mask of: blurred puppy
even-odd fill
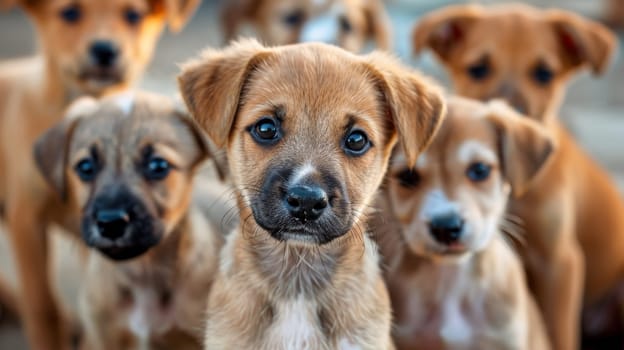
[[[260,40],[270,45],[282,45],[300,42],[324,42],[340,46],[352,52],[360,52],[366,48],[368,43],[374,43],[374,47],[386,50],[391,49],[391,41],[390,24],[382,0],[259,0],[237,0],[226,2],[222,17],[222,26],[226,41],[233,39],[241,30],[244,24],[250,24]]]
[[[411,165],[437,129],[444,107],[435,86],[381,52],[359,57],[333,46],[321,44],[302,44],[268,49],[253,41],[241,41],[222,51],[207,51],[200,58],[185,65],[179,78],[182,95],[195,118],[218,146],[226,149],[232,181],[237,193],[241,225],[228,239],[222,253],[220,271],[209,298],[205,344],[207,349],[334,349],[338,348],[393,349],[390,337],[390,302],[378,269],[376,247],[364,232],[367,210],[384,174],[393,147],[399,137],[406,148],[406,162]]]
[[[506,98],[515,108],[542,122],[554,136],[558,146],[551,161],[523,197],[511,199],[510,212],[522,218],[527,234],[527,248],[523,253],[533,291],[542,310],[556,349],[577,349],[579,318],[584,291],[584,305],[590,305],[602,297],[622,279],[624,268],[624,203],[609,175],[584,153],[556,118],[569,78],[584,67],[590,67],[595,74],[603,73],[616,46],[615,36],[602,26],[567,12],[555,10],[538,10],[527,6],[511,5],[488,8],[470,5],[449,7],[427,15],[416,27],[413,35],[415,51],[430,47],[447,69],[458,94],[484,100],[497,97]]]
[[[59,349],[63,323],[52,299],[47,280],[46,242],[45,231],[48,222],[54,221],[78,233],[77,219],[66,216],[66,210],[51,193],[37,172],[31,154],[35,139],[62,118],[64,109],[74,98],[85,94],[98,96],[131,85],[144,69],[152,55],[156,41],[167,21],[173,30],[179,30],[200,1],[164,0],[95,0],[89,1],[41,0],[25,1],[15,0],[4,5],[18,4],[23,7],[34,22],[40,45],[40,53],[32,58],[12,61],[0,64],[0,202],[5,203],[5,212],[21,284],[21,297],[29,302],[22,302],[21,313],[31,347],[38,349]]]
[[[451,98],[448,102],[448,114],[429,148],[419,156],[414,169],[408,165],[400,149],[394,154],[390,166],[387,193],[391,209],[401,223],[404,246],[399,266],[390,273],[389,286],[395,317],[394,340],[399,349],[442,349],[457,348],[490,349],[548,349],[549,345],[541,316],[527,287],[521,262],[505,241],[499,228],[505,225],[505,209],[511,189],[517,194],[523,191],[548,158],[553,144],[536,123],[524,119],[500,101],[485,104],[460,98]]]
[[[46,132],[36,143],[35,154],[42,174],[67,203],[81,214],[82,240],[94,250],[89,253],[80,307],[87,349],[146,349],[155,344],[167,344],[166,348],[200,348],[204,313],[208,292],[217,268],[218,253],[224,239],[207,221],[193,201],[191,193],[195,171],[208,154],[208,148],[201,133],[192,120],[179,112],[163,97],[139,93],[128,93],[109,97],[99,101],[89,97],[81,98],[71,106],[66,119]],[[66,174],[60,178],[53,174]]]

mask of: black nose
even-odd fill
[[[449,245],[456,242],[460,239],[462,234],[464,221],[458,214],[448,214],[434,217],[429,224],[429,229],[435,240],[442,244]]]
[[[96,41],[91,44],[90,50],[90,54],[92,59],[98,66],[103,67],[108,67],[112,66],[115,62],[118,55],[118,49],[112,42],[108,41]]]
[[[105,210],[98,210],[95,215],[95,218],[98,230],[101,236],[113,240],[117,239],[123,236],[129,223],[129,215],[124,209],[107,209]]]
[[[289,189],[286,194],[285,205],[292,216],[304,222],[309,221],[314,221],[320,217],[328,205],[328,201],[327,194],[320,187],[301,186],[297,186]]]

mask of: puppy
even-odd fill
[[[179,30],[200,1],[152,0],[112,0],[75,1],[53,0],[16,1],[12,2],[22,6],[34,23],[40,44],[40,52],[32,58],[17,60],[0,64],[0,202],[4,203],[6,217],[20,279],[22,303],[21,314],[31,348],[39,349],[59,349],[63,325],[47,284],[46,240],[45,233],[48,222],[56,222],[75,232],[79,232],[77,218],[68,217],[66,209],[50,191],[37,171],[31,155],[35,139],[62,118],[63,112],[71,100],[84,94],[99,96],[131,85],[141,73],[152,55],[156,41],[167,21],[173,30]]]
[[[262,0],[258,1],[248,0],[227,1],[223,9],[222,18],[222,26],[226,42],[232,39],[243,30],[243,24],[251,24],[258,38],[269,45],[281,45],[313,41],[324,42],[334,44],[353,52],[360,52],[366,48],[368,43],[374,43],[375,47],[389,51],[391,47],[391,34],[389,21],[382,0]]]
[[[179,78],[181,92],[192,114],[218,147],[225,148],[240,213],[241,224],[227,240],[222,253],[220,269],[209,298],[205,343],[207,349],[390,349],[390,307],[387,292],[378,270],[376,247],[364,232],[367,210],[384,175],[391,151],[398,138],[402,139],[408,164],[412,164],[436,130],[444,110],[437,88],[419,75],[404,68],[389,56],[376,52],[361,58],[333,46],[318,43],[266,48],[253,41],[241,41],[222,51],[207,51],[198,59],[186,64]]]
[[[504,97],[517,109],[542,122],[553,136],[558,146],[544,172],[540,173],[523,196],[510,200],[510,212],[520,217],[525,228],[527,244],[523,254],[533,292],[543,312],[555,349],[577,349],[580,305],[590,306],[607,294],[624,276],[624,203],[612,179],[577,144],[556,118],[569,78],[587,66],[597,75],[605,70],[616,46],[615,36],[602,26],[568,12],[553,10],[538,10],[527,6],[511,5],[487,8],[474,5],[449,7],[429,14],[419,22],[413,33],[415,51],[430,48],[444,65],[449,73],[457,93],[482,100],[497,97]]]
[[[522,192],[542,167],[552,149],[552,143],[537,123],[524,119],[499,100],[486,104],[460,98],[450,98],[447,102],[448,114],[429,148],[419,156],[414,168],[407,165],[404,154],[399,148],[393,156],[388,176],[387,194],[391,209],[400,223],[405,244],[398,268],[390,274],[389,287],[396,318],[394,332],[395,344],[401,349],[471,348],[478,349],[549,349],[541,316],[527,287],[521,262],[503,237],[501,227],[513,225],[512,221],[506,224],[505,210],[510,191]]]
[[[42,175],[81,215],[82,240],[92,249],[88,257],[80,307],[87,349],[146,349],[161,343],[167,348],[200,348],[202,320],[208,293],[217,268],[218,254],[223,238],[201,213],[191,194],[194,176],[199,164],[208,157],[208,148],[202,135],[191,119],[176,111],[173,104],[163,97],[139,93],[126,93],[98,101],[89,97],[81,98],[72,105],[65,120],[47,131],[36,143],[35,153]],[[57,178],[53,174],[65,174]]]

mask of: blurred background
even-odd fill
[[[585,73],[573,80],[562,108],[561,118],[584,147],[596,160],[610,171],[624,194],[624,58],[622,54],[624,43],[624,33],[619,29],[620,49],[615,60],[605,75],[597,78]],[[176,93],[175,76],[178,71],[177,64],[194,55],[207,46],[220,47],[222,40],[218,18],[221,4],[226,0],[204,0],[203,4],[184,31],[178,35],[167,34],[161,39],[155,56],[141,83],[141,87],[147,90],[170,94]],[[392,21],[395,53],[405,61],[446,84],[448,79],[429,53],[416,57],[411,53],[409,36],[413,25],[420,16],[434,9],[455,3],[463,3],[468,1],[432,0],[386,0],[386,6]],[[37,45],[32,26],[21,10],[13,10],[0,15],[0,60],[25,56],[35,52]],[[606,0],[531,0],[522,2],[545,8],[556,7],[574,11],[592,19],[603,20],[606,12]],[[17,323],[0,310],[0,349],[15,350],[26,348]],[[499,0],[480,1],[480,3],[505,3]]]

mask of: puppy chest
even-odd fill
[[[315,303],[307,301],[301,295],[294,300],[287,301],[274,305],[274,321],[269,330],[268,335],[268,344],[276,349],[317,349],[321,347],[323,335],[321,331],[320,321]]]

